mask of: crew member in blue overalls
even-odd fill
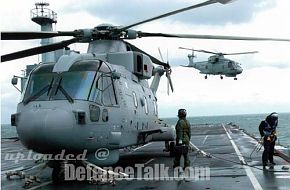
[[[275,112],[274,112],[267,116],[265,120],[261,122],[259,126],[259,131],[262,138],[263,136],[264,142],[264,151],[262,156],[263,168],[264,168],[267,166],[268,162],[269,161],[272,166],[275,165],[273,158],[274,154],[274,150],[275,142],[277,139],[276,132],[276,128],[278,124],[278,114]]]

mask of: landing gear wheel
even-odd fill
[[[235,80],[237,80],[236,76],[234,79]]]
[[[64,182],[65,181],[64,176],[65,178],[64,173],[64,169],[61,167],[57,167],[53,168],[53,169],[51,177],[54,184],[60,184]]]
[[[207,79],[207,75],[206,74],[205,79]]]
[[[220,79],[223,79],[223,76],[220,76]]]
[[[170,157],[174,157],[175,155],[175,150],[174,152],[175,144],[174,142],[170,142],[169,147],[169,149]]]

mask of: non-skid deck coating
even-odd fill
[[[222,190],[245,189],[249,190],[254,189],[271,189],[288,190],[290,186],[290,171],[282,169],[283,166],[289,167],[289,163],[276,155],[274,159],[277,165],[273,169],[269,170],[263,171],[261,165],[261,156],[263,148],[260,152],[254,152],[250,159],[250,155],[257,143],[254,139],[246,134],[236,126],[217,124],[211,125],[193,126],[191,142],[199,148],[212,155],[212,158],[203,157],[195,152],[190,152],[191,167],[209,167],[210,171],[210,180],[199,180],[195,179],[190,181],[178,180],[140,180],[135,179],[130,181],[126,180],[118,181],[116,185],[94,185],[83,182],[66,183],[61,185],[55,185],[51,183],[50,174],[52,169],[46,169],[41,176],[41,182],[33,185],[30,189],[88,189],[130,189],[151,190],[160,189],[164,190],[183,189],[213,189]],[[117,165],[122,167],[133,166],[136,164],[144,164],[145,167],[150,166],[154,167],[155,164],[163,164],[170,167],[169,172],[169,177],[173,177],[173,158],[169,157],[169,153],[163,152],[164,143],[160,142],[150,143],[143,147],[136,149],[131,152],[123,152],[120,160]],[[20,161],[18,164],[13,161],[5,160],[6,153],[28,152],[19,141],[1,139],[2,154],[1,159],[1,185],[2,189],[22,189],[24,181],[19,179],[9,180],[6,179],[5,172],[12,170],[26,168],[30,168],[36,164],[31,161]],[[27,170],[27,173],[36,173],[34,168]],[[248,165],[242,165],[239,163],[245,163]]]

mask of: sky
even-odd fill
[[[290,42],[256,42],[215,40],[160,38],[140,38],[129,42],[159,59],[158,48],[160,48],[165,58],[168,50],[168,60],[173,69],[172,78],[174,86],[174,92],[167,96],[167,83],[165,77],[162,78],[157,95],[160,117],[175,117],[179,108],[186,108],[189,116],[223,115],[280,112],[290,112],[290,92],[289,88],[290,74]],[[290,38],[290,27],[287,21],[290,16],[290,1],[276,0],[237,0],[227,5],[216,4],[182,13],[138,26],[132,29],[148,32],[153,32],[220,35]],[[203,0],[128,0],[124,1],[112,0],[89,0],[85,1],[73,0],[49,0],[50,8],[58,14],[58,22],[55,27],[56,30],[72,30],[82,28],[91,28],[103,23],[108,23],[125,26],[170,11],[198,3]],[[241,63],[244,70],[237,81],[226,77],[222,80],[217,76],[209,76],[207,80],[196,70],[179,66],[188,64],[187,51],[178,49],[179,46],[227,53],[249,51],[260,51],[256,54],[227,57]],[[16,112],[16,107],[21,94],[11,85],[11,78],[15,75],[20,75],[27,64],[39,63],[39,56],[33,56],[22,59],[1,63],[1,123],[10,123],[10,115]],[[41,28],[30,20],[30,11],[34,6],[35,0],[10,0],[1,2],[0,12],[1,24],[1,31],[37,31]],[[40,45],[38,40],[29,40],[27,41],[1,41],[1,55],[8,53]],[[82,52],[86,51],[87,44],[74,44],[69,47]],[[198,53],[195,61],[203,61],[209,58],[208,54]],[[64,38],[57,38],[57,42]]]

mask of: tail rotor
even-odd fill
[[[167,93],[169,96],[169,90],[170,92],[169,87],[173,93],[174,90],[172,81],[171,76],[172,71],[170,65],[169,66],[168,55],[168,49],[167,51],[167,66],[164,66],[165,71],[167,79]],[[164,61],[160,48],[158,48],[158,51],[161,59],[164,63]]]

